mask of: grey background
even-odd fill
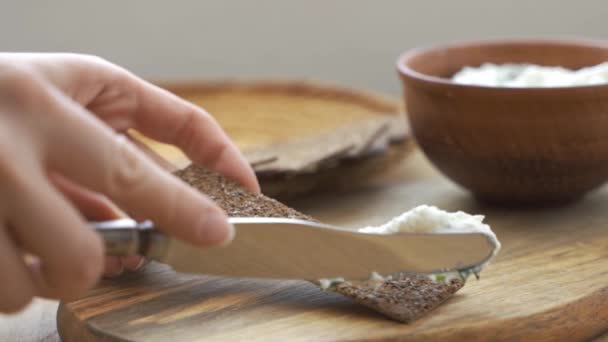
[[[402,51],[415,46],[475,38],[531,36],[581,36],[593,38],[608,38],[608,1],[521,0],[517,1],[467,0],[454,1],[424,0],[411,1],[387,0],[370,1],[356,0],[268,0],[246,1],[226,0],[148,1],[144,0],[58,1],[2,1],[0,8],[0,49],[7,51],[66,51],[96,54],[122,65],[149,79],[193,79],[207,77],[301,77],[322,79],[398,94],[399,86],[393,64]]]

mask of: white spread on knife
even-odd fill
[[[358,231],[366,233],[385,234],[391,234],[400,232],[417,233],[452,233],[456,232],[469,233],[482,233],[492,240],[496,246],[492,258],[497,254],[500,248],[500,243],[493,232],[488,225],[483,223],[484,216],[480,215],[471,215],[461,211],[455,212],[447,212],[433,206],[421,205],[406,212],[394,218],[385,224],[380,226],[371,226],[358,229]],[[458,272],[450,272],[437,275],[431,275],[434,280],[448,280],[454,277],[460,276]],[[331,279],[323,279],[319,281],[322,288],[326,289],[340,282],[338,277]],[[374,283],[379,283],[385,279],[374,271],[369,279]],[[489,260],[479,267],[486,266]]]
[[[529,64],[503,64],[499,65],[490,63],[486,63],[478,67],[465,67],[455,74],[451,79],[454,82],[459,84],[474,85],[496,87],[557,87],[578,86],[602,84],[608,83],[608,61],[597,65],[583,68],[576,70],[572,70],[561,67],[552,67]]]
[[[487,235],[494,243],[497,247],[494,252],[493,256],[497,253],[500,248],[500,244],[495,235],[488,225],[483,223],[484,215],[471,215],[461,211],[455,212],[447,212],[436,207],[425,205],[421,205],[410,210],[394,218],[385,224],[380,226],[372,226],[361,228],[358,232],[384,234],[389,234],[401,232],[416,233],[439,233],[446,232],[453,233],[457,232],[468,233],[481,233]]]

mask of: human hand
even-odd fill
[[[87,224],[85,217],[94,219],[111,218],[119,214],[117,206],[136,219],[151,219],[168,234],[200,246],[223,244],[230,240],[233,233],[224,212],[205,196],[192,189],[148,159],[119,133],[132,128],[160,141],[177,145],[196,163],[206,166],[239,182],[252,191],[259,192],[259,186],[250,167],[213,118],[201,109],[136,77],[123,69],[96,57],[68,54],[0,54],[0,264],[5,280],[0,283],[0,311],[13,312],[23,307],[35,296],[68,300],[79,296],[97,281],[104,269],[104,253],[102,241]],[[124,267],[135,268],[141,259],[122,260],[114,259],[116,265],[107,264],[106,273],[115,273]]]

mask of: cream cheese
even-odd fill
[[[477,269],[470,272],[476,272],[480,270],[497,254],[501,246],[495,234],[488,225],[483,223],[484,216],[480,215],[471,215],[461,211],[455,212],[447,212],[436,207],[425,205],[421,205],[410,210],[394,218],[385,224],[378,226],[370,226],[358,229],[359,232],[381,234],[390,234],[402,232],[415,233],[452,233],[456,232],[469,233],[480,233],[485,235],[494,243],[496,247],[491,258]],[[434,280],[443,281],[449,281],[451,278],[468,276],[468,274],[464,275],[458,272],[447,272],[429,276]],[[322,288],[326,289],[340,283],[335,281],[337,277],[330,281],[323,279],[319,281]],[[373,271],[370,277],[371,284],[380,284],[385,278]]]
[[[453,233],[457,232],[468,233],[481,233],[487,236],[497,247],[494,252],[493,256],[497,254],[500,247],[500,243],[494,233],[487,224],[483,223],[484,215],[471,215],[461,211],[455,212],[448,212],[440,209],[434,206],[422,205],[410,210],[394,218],[385,224],[380,226],[371,226],[358,229],[359,232],[368,233],[385,234],[389,234],[401,232],[416,233]]]
[[[338,277],[334,278],[326,278],[320,279],[318,280],[319,286],[323,289],[327,289],[332,287],[336,285],[345,281],[345,279],[341,277]]]
[[[478,67],[465,67],[455,74],[451,79],[454,83],[470,85],[488,86],[495,87],[557,87],[578,86],[602,84],[608,83],[608,61],[600,64],[575,70],[559,67],[551,67],[528,64],[503,64],[499,65],[490,63],[486,63]]]

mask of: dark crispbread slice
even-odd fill
[[[257,147],[255,149],[242,151],[246,158],[253,166],[258,176],[281,173],[290,174],[315,172],[325,165],[329,158],[339,159],[359,157],[363,153],[368,151],[368,147],[374,143],[378,144],[380,150],[386,148],[389,138],[388,131],[395,115],[378,115],[372,119],[361,120],[344,124],[342,127],[331,129],[311,137],[297,138],[289,141],[267,145],[263,148]],[[267,163],[260,163],[263,159]]]
[[[438,306],[463,286],[464,282],[459,279],[448,281],[434,281],[425,275],[405,274],[394,275],[391,280],[385,280],[380,283],[363,282],[357,284],[349,282],[341,283],[334,287],[335,291],[394,320],[407,323],[422,316]],[[310,220],[314,219],[264,195],[254,195],[235,183],[217,174],[195,165],[190,166],[174,173],[180,178],[192,186],[210,197],[232,217],[286,217]]]
[[[261,194],[257,195],[251,193],[235,183],[218,174],[196,165],[192,164],[186,168],[175,172],[177,176],[193,187],[205,194],[218,204],[230,217],[284,217],[310,220],[314,219],[295,210],[290,208],[275,200]]]
[[[424,315],[434,309],[449,298],[456,292],[464,286],[464,281],[458,278],[447,281],[435,281],[425,275],[409,274],[394,275],[391,280],[385,280],[379,284],[374,284],[367,282],[356,284],[349,282],[340,283],[335,287],[335,291],[359,303],[398,321],[408,323]]]

